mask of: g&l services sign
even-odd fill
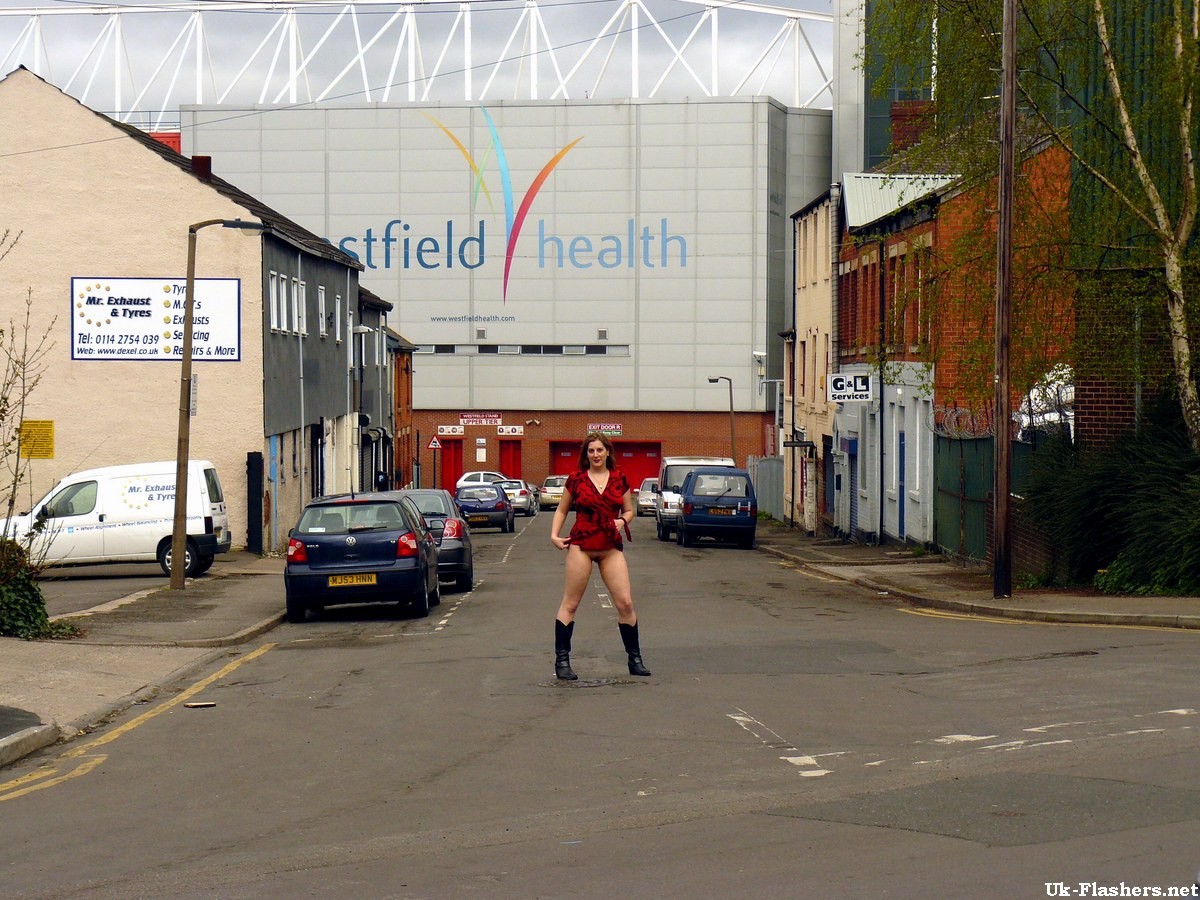
[[[834,374],[828,378],[828,401],[840,403],[872,400],[872,389],[869,375],[850,375]]]

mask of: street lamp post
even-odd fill
[[[176,469],[176,485],[170,568],[170,589],[176,590],[185,588],[186,552],[187,533],[186,529],[187,481],[190,438],[190,396],[191,392],[195,266],[197,232],[203,228],[216,225],[227,228],[250,230],[263,230],[262,223],[239,220],[211,219],[190,225],[188,231],[188,250],[185,289],[184,329],[182,351]]]
[[[721,381],[727,382],[729,395],[730,432],[731,452],[731,457],[736,465],[738,461],[736,450],[735,427],[732,378],[725,376],[710,377],[707,379],[710,384],[715,384]]]

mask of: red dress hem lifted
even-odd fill
[[[603,492],[598,490],[586,471],[576,471],[569,476],[564,489],[570,494],[576,514],[575,522],[567,539],[569,544],[586,551],[602,552],[611,549],[623,550],[623,540],[615,522],[622,516],[624,498],[630,489],[627,479],[619,469],[609,470],[609,478]],[[632,539],[627,523],[624,532]]]

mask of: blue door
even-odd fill
[[[898,434],[898,530],[900,539],[904,539],[906,534],[905,527],[905,511],[906,505],[905,482],[905,450],[906,446],[905,433],[901,430]]]

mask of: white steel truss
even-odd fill
[[[241,0],[237,2],[167,2],[137,6],[67,4],[46,0],[40,5],[0,8],[0,76],[22,65],[94,108],[147,129],[171,128],[177,123],[179,104],[293,104],[520,99],[614,99],[722,95],[722,86],[735,85],[724,95],[769,94],[793,106],[830,106],[833,16],[830,12],[727,0],[461,0],[410,0],[404,4],[382,0]],[[828,7],[831,0],[789,0]]]

